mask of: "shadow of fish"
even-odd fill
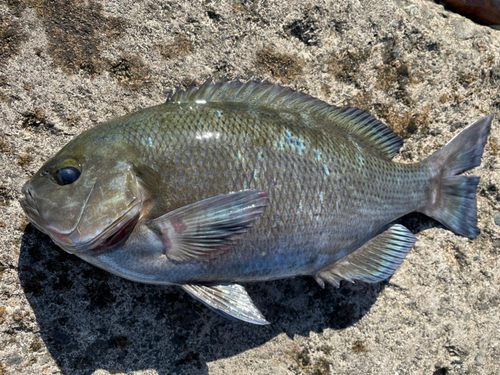
[[[356,108],[338,108],[304,94],[264,81],[208,81],[198,89],[194,83],[187,91],[179,90],[164,103],[99,125],[75,138],[45,164],[23,187],[25,198],[21,203],[32,224],[50,236],[57,245],[96,266],[128,279],[149,284],[176,284],[220,314],[257,324],[268,323],[239,283],[312,275],[323,288],[326,282],[338,287],[341,280],[378,282],[392,275],[417,240],[404,226],[388,224],[411,211],[419,211],[438,220],[457,234],[472,238],[478,235],[475,193],[479,178],[459,174],[479,165],[492,120],[491,115],[477,121],[424,161],[414,164],[399,164],[391,160],[402,145],[402,140],[386,126],[364,111]]]

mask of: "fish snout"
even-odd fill
[[[24,194],[25,198],[24,200],[21,200],[21,205],[29,207],[32,210],[36,212],[38,211],[37,209],[33,188],[31,184],[25,184],[22,188],[22,193]]]

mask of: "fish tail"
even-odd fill
[[[491,126],[493,114],[482,118],[465,129],[444,146],[433,154],[427,160],[432,176],[431,188],[428,202],[423,212],[427,215],[437,220],[457,234],[470,238],[475,238],[480,232],[477,223],[476,191],[479,181],[479,177],[473,176],[463,176],[459,174],[480,165],[483,152]]]

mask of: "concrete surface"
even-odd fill
[[[9,374],[343,374],[499,374],[500,357],[500,166],[499,162],[500,74],[500,31],[480,26],[429,1],[403,0],[320,0],[306,4],[301,1],[183,1],[5,0],[0,5],[0,374]],[[212,75],[217,79],[223,76],[246,78],[268,76],[337,105],[350,105],[367,109],[405,138],[405,145],[397,159],[403,162],[419,161],[444,144],[468,124],[489,113],[497,114],[481,166],[472,173],[481,176],[477,197],[480,234],[474,241],[459,237],[422,215],[411,215],[401,221],[417,234],[418,242],[396,274],[389,281],[373,285],[362,283],[321,290],[310,277],[248,285],[249,293],[272,325],[259,327],[219,317],[175,287],[159,287],[136,284],[105,273],[61,251],[44,235],[27,223],[18,202],[21,186],[53,153],[79,133],[102,121],[164,101],[169,90]]]

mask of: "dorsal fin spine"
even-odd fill
[[[211,84],[212,84],[212,78],[208,78],[203,85],[199,88],[198,92],[201,97],[204,97],[209,89]]]
[[[228,81],[225,77],[214,83],[210,77],[199,89],[194,81],[186,91],[180,89],[168,97],[167,102],[178,102],[178,103],[199,101],[212,102],[242,102],[314,116],[332,122],[332,126],[343,128],[350,134],[356,137],[356,140],[370,147],[376,154],[389,159],[395,155],[402,145],[402,141],[392,130],[365,111],[360,109],[347,107],[339,108],[290,88],[271,83],[266,79],[262,81],[250,80],[244,83],[237,80]]]

